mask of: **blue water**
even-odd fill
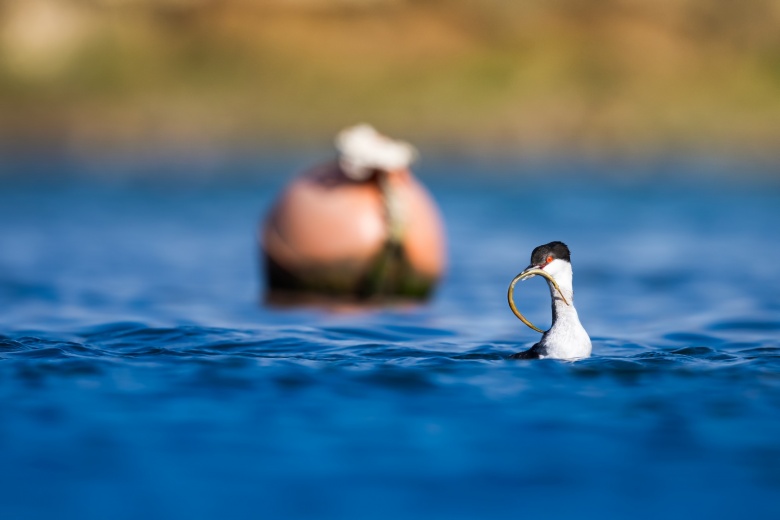
[[[239,174],[187,176],[162,166],[103,175],[72,165],[11,163],[0,185],[0,519],[273,518],[363,519],[370,518],[779,518],[780,509],[780,184],[767,178],[714,179],[688,166],[646,171],[638,181],[627,174],[536,166],[509,176],[462,164],[457,176],[437,163],[420,168],[441,206],[449,229],[450,266],[445,280],[430,305],[381,309],[266,308],[261,305],[255,238],[258,221],[295,163],[262,163]],[[527,264],[532,247],[553,240],[564,240],[572,249],[577,309],[594,342],[594,357],[578,362],[504,360],[504,356],[530,346],[540,337],[513,317],[505,302],[507,283]],[[538,325],[549,325],[549,294],[540,278],[519,286],[520,307]]]

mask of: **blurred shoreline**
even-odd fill
[[[343,0],[223,0],[5,0],[0,3],[0,151],[4,156],[50,154],[81,158],[112,158],[137,154],[193,157],[277,153],[307,155],[327,149],[332,135],[342,127],[363,121],[415,143],[427,155],[506,160],[556,160],[562,155],[586,161],[642,161],[660,157],[697,158],[780,165],[780,5],[769,0],[752,0],[736,5],[696,0],[646,2],[614,0],[586,6],[573,0],[515,2],[508,0],[465,1]]]
[[[542,191],[557,183],[587,188],[601,184],[636,189],[697,190],[701,192],[726,190],[735,192],[761,190],[774,195],[780,194],[780,177],[777,163],[731,157],[664,155],[597,158],[559,154],[554,157],[511,157],[504,155],[481,156],[464,153],[448,154],[424,150],[420,160],[412,166],[413,172],[434,192],[458,187],[473,186],[475,182],[498,189],[513,189],[521,186],[524,191]],[[189,153],[149,148],[78,155],[72,153],[39,148],[33,151],[0,154],[0,188],[19,184],[56,189],[88,183],[120,188],[136,186],[182,191],[232,187],[275,192],[303,171],[335,156],[333,149],[315,147],[289,151],[196,150]]]

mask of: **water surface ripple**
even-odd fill
[[[686,184],[559,183],[554,212],[535,189],[518,189],[509,181],[430,181],[448,221],[451,263],[447,279],[430,305],[356,310],[312,308],[280,309],[260,306],[254,237],[257,218],[279,186],[248,182],[186,187],[163,184],[112,185],[76,180],[50,185],[7,181],[0,193],[0,465],[0,518],[166,518],[446,518],[533,517],[556,518],[780,518],[780,272],[770,259],[780,258],[780,242],[771,239],[780,223],[780,192],[776,187],[710,186],[693,190]],[[529,347],[539,336],[521,325],[506,307],[506,284],[526,265],[533,246],[555,239],[572,246],[577,308],[594,344],[594,356],[577,362],[506,360],[507,355]],[[520,305],[534,323],[549,324],[549,295],[540,280],[529,280],[518,289]]]

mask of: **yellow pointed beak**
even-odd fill
[[[542,269],[531,267],[518,274],[512,281],[509,286],[507,296],[509,305],[514,314],[526,325],[530,328],[538,332],[542,333],[546,332],[534,325],[518,310],[514,302],[514,289],[517,282],[539,275],[547,279],[550,283],[558,292],[561,298],[566,305],[570,305],[562,293],[560,288],[554,278],[548,273]]]

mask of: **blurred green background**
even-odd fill
[[[0,0],[0,145],[3,151],[54,149],[79,156],[159,150],[187,153],[210,151],[288,151],[328,145],[338,128],[367,121],[386,133],[412,141],[423,150],[484,156],[583,157],[714,156],[780,162],[780,5],[777,0],[599,0],[225,0]]]

